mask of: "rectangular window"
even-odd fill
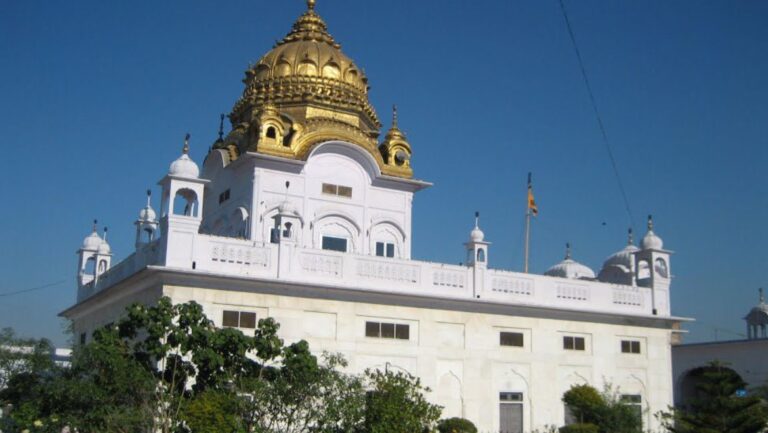
[[[332,184],[324,183],[322,185],[322,193],[325,194],[338,196],[342,197],[351,198],[352,196],[352,189],[351,187]]]
[[[524,334],[517,332],[500,332],[500,345],[503,346],[524,347]]]
[[[335,237],[327,236],[322,236],[322,249],[335,251],[346,252],[347,250],[347,239]]]
[[[399,324],[367,321],[365,327],[365,333],[366,337],[382,338],[391,339],[409,340],[410,336],[409,325],[405,324]]]
[[[80,343],[80,345],[85,345],[86,343],[86,333],[81,333],[79,337]]]
[[[632,340],[621,340],[621,353],[640,354],[641,352],[641,346],[640,341]]]
[[[383,257],[387,257],[392,258],[395,254],[395,245],[392,243],[376,242],[376,256]]]
[[[585,337],[567,336],[563,336],[563,349],[568,350],[585,351]]]
[[[640,424],[642,425],[642,396],[638,394],[623,394],[620,399],[621,403],[631,407],[637,419],[640,420]]]
[[[504,433],[523,433],[523,393],[501,392],[499,395],[499,414],[500,418],[499,423],[500,431]]]
[[[222,317],[222,325],[225,327],[232,327],[252,329],[256,329],[256,313],[250,312],[243,312],[239,311],[225,310]]]

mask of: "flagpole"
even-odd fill
[[[530,226],[531,210],[527,205],[526,214],[525,241],[524,248],[524,273],[528,273],[529,267],[529,250],[530,230]]]

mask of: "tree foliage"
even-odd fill
[[[121,320],[97,330],[89,344],[77,347],[70,368],[30,362],[11,374],[7,388],[0,392],[0,400],[15,407],[2,432],[59,433],[64,426],[82,433],[210,433],[299,433],[337,433],[418,432],[433,428],[441,409],[428,403],[422,394],[427,391],[415,377],[402,373],[369,371],[364,375],[353,375],[342,372],[347,363],[340,355],[324,353],[319,361],[304,340],[287,345],[278,337],[279,325],[272,318],[260,319],[252,337],[236,329],[215,327],[205,315],[200,305],[193,302],[175,305],[166,297],[153,306],[136,304],[129,307]]]
[[[663,424],[671,433],[759,433],[764,431],[768,425],[768,408],[765,401],[757,395],[743,396],[737,396],[737,391],[746,389],[746,384],[739,375],[722,363],[712,362],[700,370],[701,374],[695,385],[696,393],[689,405],[660,415]]]
[[[561,433],[587,432],[610,433],[642,433],[642,419],[638,417],[633,407],[622,402],[619,395],[607,387],[602,394],[589,385],[576,385],[564,394],[562,400],[569,408],[579,423],[572,426],[566,426],[560,429]]]
[[[475,425],[470,421],[466,419],[457,417],[452,417],[454,418],[449,418],[440,420],[437,426],[438,433],[477,433],[477,429]]]

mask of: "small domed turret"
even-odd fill
[[[571,256],[571,248],[570,243],[566,243],[566,254],[564,260],[548,269],[543,275],[563,278],[574,279],[594,279],[595,277],[594,271],[586,266],[573,260]]]
[[[199,168],[195,162],[189,157],[189,141],[190,135],[186,134],[182,155],[171,164],[169,170],[168,175],[186,178],[193,178],[195,179],[199,177]]]
[[[765,303],[764,293],[762,287],[759,290],[759,301],[757,305],[751,309],[749,313],[743,318],[747,321],[748,335],[748,339],[768,338],[768,304]]]
[[[654,233],[653,228],[653,224],[652,215],[649,215],[647,224],[648,230],[641,243],[642,250],[661,250],[663,247],[663,242],[661,238]]]
[[[81,249],[85,251],[93,251],[93,252],[97,251],[102,241],[101,237],[97,234],[97,220],[94,220],[93,225],[93,229],[91,233],[85,238],[82,244]]]
[[[484,233],[479,227],[479,212],[476,212],[475,217],[475,225],[470,233],[469,242],[484,242]]]

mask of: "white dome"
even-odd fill
[[[153,208],[149,205],[148,205],[142,209],[139,213],[139,221],[142,222],[155,222],[157,217],[156,213]]]
[[[647,224],[648,230],[646,234],[643,238],[641,244],[642,249],[646,250],[650,249],[661,250],[663,247],[663,242],[661,238],[654,233],[653,228],[653,220],[651,215],[649,215]]]
[[[482,230],[481,230],[477,227],[476,227],[471,231],[470,236],[470,241],[473,242],[482,242],[484,239],[484,234]]]
[[[642,241],[641,245],[643,249],[652,249],[661,250],[663,246],[663,242],[661,238],[656,235],[652,230],[649,230],[644,237]]]
[[[95,230],[84,239],[81,249],[91,251],[97,251],[102,242],[102,239]]]
[[[107,255],[111,254],[111,250],[110,246],[107,242],[107,241],[102,239],[100,244],[98,247],[98,254]]]
[[[475,225],[473,229],[470,233],[469,242],[483,242],[484,238],[484,233],[479,227],[479,212],[475,212]]]
[[[199,174],[199,168],[195,162],[190,159],[188,155],[184,153],[177,159],[171,163],[168,174],[174,176],[189,178],[198,178]]]
[[[588,267],[571,259],[570,245],[567,246],[566,256],[564,260],[548,269],[544,274],[548,276],[572,279],[594,279],[595,275],[594,271]]]
[[[594,271],[588,267],[571,259],[566,259],[561,262],[553,266],[546,271],[544,275],[572,279],[594,279],[595,277]]]
[[[641,250],[633,244],[632,230],[630,229],[628,233],[628,243],[623,249],[609,256],[603,263],[603,268],[607,268],[611,266],[617,266],[622,267],[627,270],[631,269],[634,259],[633,257],[636,252]]]

